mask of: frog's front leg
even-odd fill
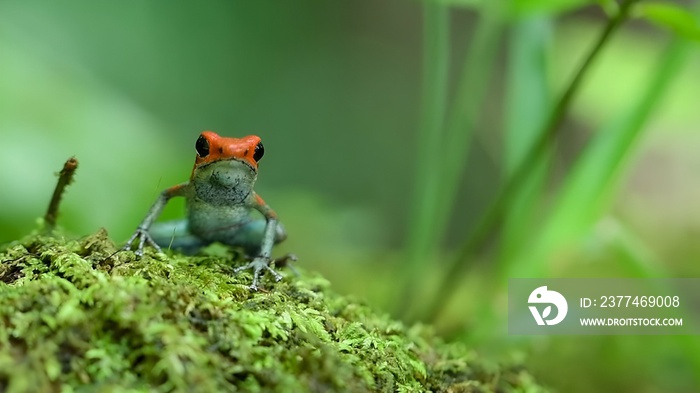
[[[149,229],[153,223],[158,217],[169,200],[173,197],[186,195],[189,189],[189,183],[184,183],[169,188],[163,191],[151,207],[144,219],[137,228],[135,232],[125,244],[122,250],[130,250],[134,241],[137,239],[139,240],[135,254],[139,257],[143,256],[143,250],[146,243],[155,248],[158,252],[162,252],[161,248],[153,239],[149,233]]]
[[[266,270],[274,276],[276,281],[280,281],[283,277],[269,266],[271,261],[271,256],[272,248],[275,243],[276,236],[279,239],[278,230],[278,219],[276,214],[264,201],[259,195],[253,193],[247,203],[253,208],[259,211],[265,216],[266,224],[260,246],[259,254],[249,263],[241,267],[234,269],[235,274],[244,270],[253,269],[253,281],[250,287],[253,290],[257,290],[260,275]]]

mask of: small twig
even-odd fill
[[[46,224],[46,230],[50,231],[54,229],[56,225],[56,221],[62,196],[67,185],[68,185],[72,182],[74,174],[78,166],[78,160],[74,157],[70,157],[65,163],[62,170],[60,171],[58,180],[44,219]]]

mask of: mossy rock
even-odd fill
[[[543,392],[521,366],[488,364],[460,345],[444,343],[423,326],[408,327],[358,302],[332,292],[327,281],[315,274],[291,275],[277,284],[265,276],[261,292],[251,292],[247,287],[251,280],[250,274],[232,275],[232,266],[241,264],[232,253],[187,257],[175,254],[166,257],[150,253],[139,261],[132,252],[119,252],[104,230],[80,240],[65,240],[60,236],[34,235],[4,246],[0,258],[0,392],[86,391],[91,392],[156,391],[219,392],[227,391],[282,392]]]

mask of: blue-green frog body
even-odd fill
[[[257,289],[259,277],[264,270],[269,271],[278,281],[282,277],[270,267],[272,246],[286,239],[286,234],[275,213],[253,189],[257,178],[258,164],[264,153],[264,148],[259,137],[253,135],[240,138],[222,137],[211,131],[204,131],[195,143],[196,159],[189,181],[169,188],[163,191],[124,248],[129,249],[138,238],[136,254],[142,257],[144,246],[148,243],[160,251],[160,247],[169,247],[190,254],[213,242],[220,242],[227,245],[242,247],[248,255],[255,256],[251,262],[235,270],[253,269],[254,277],[251,289]],[[154,223],[169,199],[179,196],[186,198],[187,218],[183,220]]]

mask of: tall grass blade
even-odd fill
[[[510,35],[509,67],[507,71],[506,100],[506,114],[504,160],[506,177],[513,175],[517,168],[517,164],[523,160],[528,149],[535,144],[538,134],[546,120],[546,114],[551,104],[551,95],[548,84],[548,72],[547,55],[551,34],[551,21],[545,16],[536,16],[514,21]],[[547,172],[548,157],[549,153],[545,153],[534,169],[530,179],[512,197],[505,216],[501,247],[501,259],[509,259],[514,251],[518,249],[530,231],[533,216]]]
[[[635,144],[639,139],[649,118],[689,53],[689,43],[680,39],[675,39],[664,52],[656,69],[649,78],[648,84],[631,110],[602,128],[589,147],[587,147],[567,178],[557,202],[553,206],[550,216],[539,240],[528,248],[508,272],[508,277],[542,276],[546,275],[552,252],[577,240],[588,232],[600,217],[617,187],[618,179],[628,161],[632,157]]]
[[[449,37],[449,7],[430,2],[424,2],[423,9],[424,38],[423,43],[423,86],[421,122],[418,135],[417,163],[412,213],[407,242],[405,260],[402,266],[405,272],[404,284],[406,293],[398,299],[404,299],[411,296],[410,291],[417,286],[425,268],[425,261],[433,260],[438,241],[433,235],[436,230],[435,210],[439,202],[440,190],[439,178],[435,174],[440,172],[440,162],[434,158],[439,156],[442,142],[448,95],[447,86],[449,67],[450,42]]]
[[[529,149],[522,162],[518,165],[517,169],[489,206],[471,233],[464,242],[457,256],[448,267],[437,293],[432,297],[429,310],[429,320],[434,319],[442,310],[443,306],[454,292],[467,266],[466,262],[485,241],[495,228],[506,211],[511,197],[526,183],[537,164],[542,159],[556,134],[572,101],[591,65],[613,34],[628,17],[631,6],[639,0],[627,0],[621,4],[618,14],[607,23],[601,35],[558,101],[549,118],[546,125],[539,135],[534,145]]]
[[[442,198],[439,203],[436,217],[438,230],[432,235],[438,239],[443,239],[450,221],[458,190],[459,180],[464,173],[474,127],[479,117],[488,88],[499,44],[503,31],[505,15],[505,5],[501,2],[484,2],[481,8],[480,18],[462,68],[454,101],[447,118],[445,139],[443,144],[442,167],[440,182],[440,194]]]
[[[415,286],[424,271],[419,265],[425,263],[444,237],[456,196],[459,177],[463,174],[469,147],[469,142],[480,107],[486,92],[502,28],[502,2],[486,2],[483,8],[460,74],[458,87],[444,127],[444,134],[439,140],[439,152],[424,159],[434,161],[440,165],[438,170],[433,170],[431,166],[426,166],[420,176],[430,180],[422,185],[427,190],[422,190],[419,218],[412,223],[413,227],[424,221],[429,224],[421,228],[413,228],[410,241],[418,240],[416,245],[409,245],[416,254],[409,257],[410,277],[407,281],[396,312],[406,318],[410,318],[409,313],[415,311]],[[429,135],[432,144],[437,135]],[[441,160],[434,159],[441,156]]]

